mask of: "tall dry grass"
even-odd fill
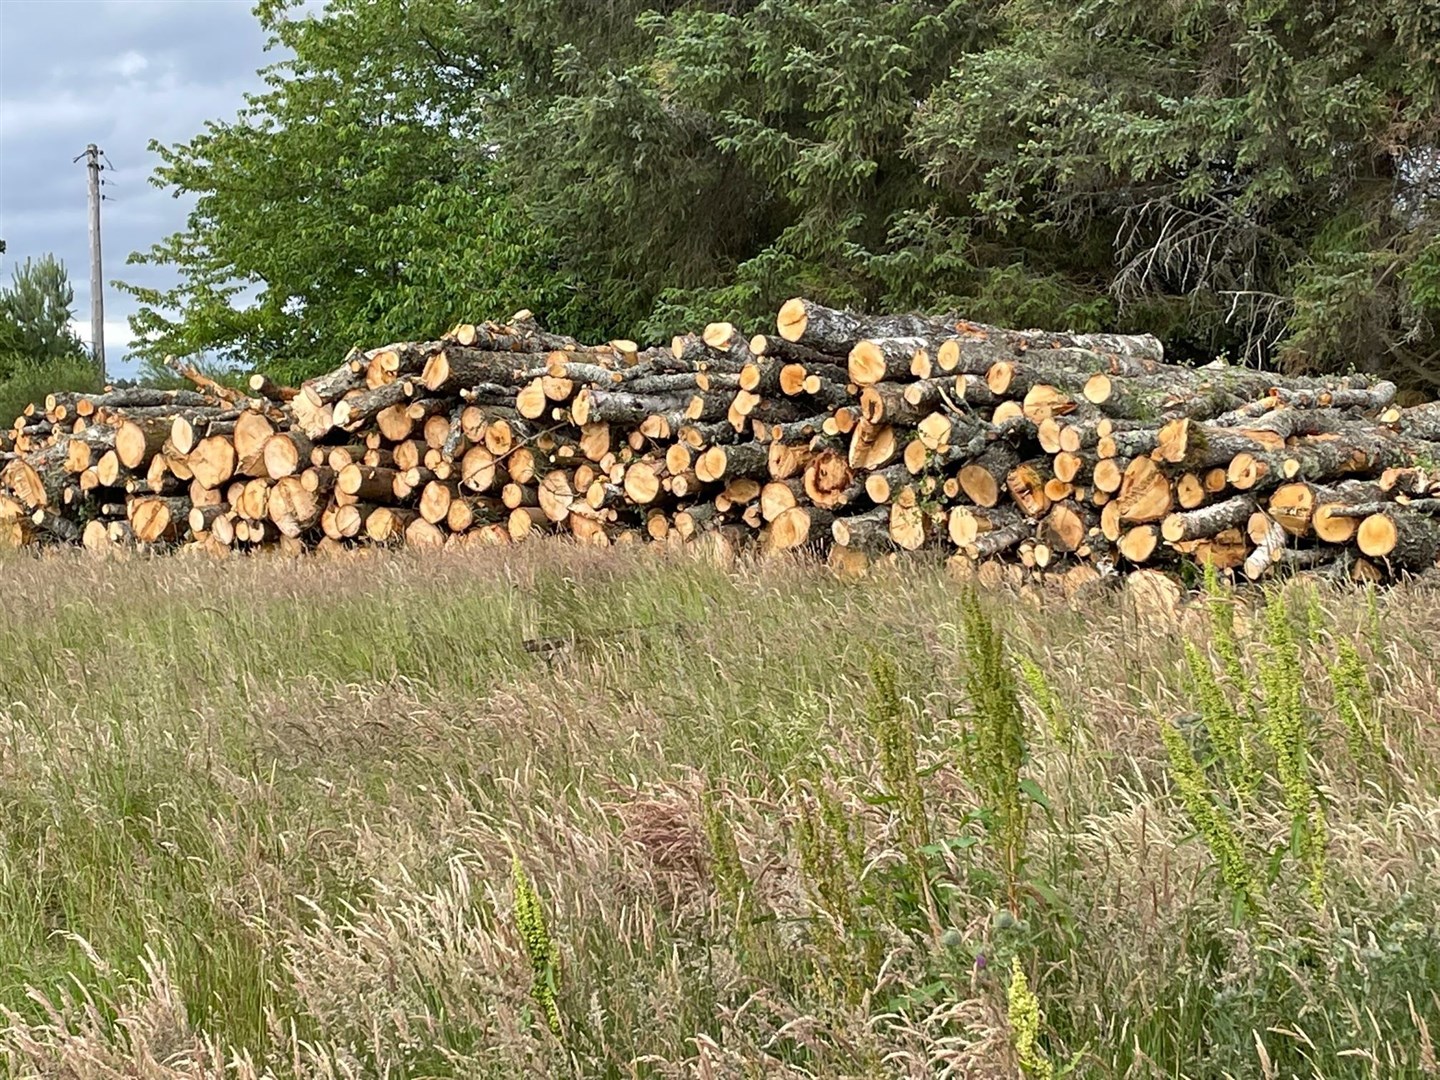
[[[1440,715],[1435,594],[1401,589],[1371,595],[1290,591],[1263,604],[1218,593],[1157,621],[1106,595],[1077,610],[994,593],[975,603],[935,565],[913,564],[847,583],[800,563],[721,568],[694,558],[536,546],[469,557],[378,556],[337,562],[0,560],[0,1068],[15,1077],[842,1077],[1434,1077],[1440,1017]]]

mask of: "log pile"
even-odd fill
[[[1288,566],[1371,580],[1433,567],[1440,555],[1440,404],[1397,408],[1393,384],[1364,377],[1292,378],[1224,365],[1194,369],[1167,363],[1154,337],[1008,330],[951,318],[859,316],[795,298],[781,308],[775,333],[747,337],[726,322],[647,350],[625,340],[594,346],[545,332],[527,312],[502,323],[462,324],[440,339],[352,352],[334,371],[290,389],[257,375],[243,394],[181,367],[194,388],[53,395],[0,436],[0,543],[66,542],[104,551],[117,546],[193,546],[217,553],[272,546],[291,553],[368,543],[430,548],[511,543],[554,532],[592,543],[685,542],[705,534],[775,552],[813,546],[849,568],[883,552],[946,549],[960,562],[1005,561],[1032,571],[1067,569],[1078,577],[1194,559],[1256,579]]]

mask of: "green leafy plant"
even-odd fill
[[[1011,908],[1018,908],[1030,807],[1035,793],[1027,790],[1021,774],[1027,758],[1027,723],[1003,634],[983,609],[977,593],[969,590],[961,599],[963,638],[964,683],[970,704],[964,759],[967,776],[980,793],[988,817],[991,840],[1000,856]]]
[[[1007,990],[1007,1015],[1015,1054],[1023,1074],[1031,1080],[1051,1080],[1055,1075],[1054,1067],[1041,1048],[1039,1039],[1042,1019],[1039,1001],[1030,987],[1019,957],[1012,958],[1011,975]]]
[[[903,847],[908,858],[915,863],[920,849],[931,841],[923,787],[920,780],[914,724],[898,692],[896,667],[888,657],[877,656],[870,667],[871,694],[867,712],[868,727],[877,744],[881,777],[886,787],[886,795],[898,817]]]
[[[1250,915],[1258,914],[1260,892],[1257,881],[1247,858],[1242,840],[1223,807],[1214,797],[1204,773],[1185,738],[1175,725],[1167,721],[1161,723],[1160,731],[1174,783],[1186,812],[1218,865],[1223,883],[1237,903]]]
[[[1324,904],[1327,826],[1322,797],[1309,768],[1311,717],[1303,699],[1300,649],[1283,595],[1272,591],[1264,609],[1267,655],[1260,666],[1259,681],[1264,695],[1263,732],[1272,754],[1285,805],[1291,816],[1293,850],[1307,870],[1311,898],[1317,906]]]
[[[1253,794],[1261,778],[1247,728],[1246,720],[1234,707],[1220,684],[1210,660],[1192,640],[1186,640],[1183,645],[1193,699],[1222,770],[1226,782],[1240,799],[1247,799]]]
[[[1353,641],[1343,637],[1337,644],[1337,656],[1329,669],[1333,701],[1338,715],[1345,729],[1348,747],[1355,761],[1362,764],[1374,761],[1382,749],[1379,735],[1374,726],[1374,694],[1367,667]]]
[[[717,891],[739,920],[745,922],[753,902],[753,887],[741,861],[739,850],[732,827],[723,806],[708,785],[701,793],[702,822],[708,846],[710,877]]]
[[[64,264],[50,254],[37,260],[28,258],[13,270],[10,284],[0,289],[0,382],[14,378],[26,368],[65,370],[65,365],[85,361],[88,352],[72,328],[74,295]]]
[[[867,932],[860,911],[868,898],[861,881],[864,865],[864,835],[859,823],[853,820],[834,793],[819,779],[805,783],[800,797],[796,836],[802,874],[810,894],[825,918],[811,921],[812,933],[825,962],[815,975],[826,992],[852,1004],[862,996],[880,960],[879,942]]]
[[[1015,660],[1031,699],[1045,723],[1051,739],[1058,745],[1067,749],[1071,747],[1074,737],[1074,728],[1070,717],[1066,714],[1043,669],[1031,657],[1016,653]]]
[[[557,972],[555,947],[550,935],[542,904],[517,854],[512,857],[513,914],[516,926],[532,970],[532,996],[551,1031],[558,1037],[561,1033],[561,1022],[556,998]]]
[[[98,368],[89,358],[82,355],[39,361],[24,360],[14,367],[9,377],[0,382],[0,427],[8,427],[31,403],[42,408],[47,396],[54,393],[73,392],[95,393],[103,389]]]

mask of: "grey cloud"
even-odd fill
[[[183,142],[202,130],[206,120],[230,120],[244,104],[244,94],[264,89],[256,70],[280,58],[264,51],[265,39],[245,0],[0,0],[0,232],[9,246],[0,268],[7,280],[11,266],[29,256],[51,251],[66,262],[76,289],[76,309],[88,328],[88,228],[85,169],[71,160],[93,141],[105,151],[115,170],[105,172],[104,239],[105,278],[164,288],[175,282],[168,269],[125,266],[125,258],[183,227],[189,203],[147,183],[157,158],[146,149],[152,137],[163,143]],[[117,375],[134,369],[120,363],[115,333],[135,307],[130,298],[106,287],[107,354]]]

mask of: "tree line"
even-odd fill
[[[155,184],[197,197],[186,227],[131,260],[175,267],[180,283],[168,291],[126,286],[142,305],[133,322],[143,356],[212,354],[289,379],[331,366],[349,345],[432,335],[454,322],[530,308],[551,328],[583,337],[655,339],[720,318],[758,326],[791,294],[858,309],[949,311],[1004,325],[1156,332],[1176,358],[1258,363],[1306,371],[1378,370],[1419,391],[1440,387],[1440,4],[1410,0],[1207,0],[1166,6],[1143,0],[607,0],[332,0],[321,13],[302,13],[291,0],[261,0],[254,13],[285,55],[241,113],[159,153]]]

